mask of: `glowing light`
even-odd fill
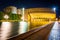
[[[24,12],[25,8],[22,8],[23,12],[22,17],[24,22]]]
[[[22,21],[18,24],[20,24],[19,30],[19,34],[21,34],[27,32],[27,30],[28,24],[26,22]]]
[[[58,21],[58,18],[56,18],[56,21]]]
[[[28,28],[27,24],[28,23],[24,21],[24,12],[25,8],[22,8],[22,14],[23,12],[21,20],[22,18],[22,21],[18,24],[20,24],[19,27],[19,34],[21,34],[27,32],[27,26]]]
[[[56,11],[56,8],[53,8],[54,12]]]
[[[53,9],[56,10],[56,8]]]
[[[7,19],[10,17],[8,15],[4,15],[4,18]]]
[[[1,34],[1,40],[8,40],[6,39],[10,36],[11,30],[11,23],[9,22],[2,22],[2,24],[1,28],[2,26],[1,31],[2,29]]]

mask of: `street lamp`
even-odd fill
[[[24,20],[24,12],[25,8],[22,8],[22,17],[21,18],[23,22]]]
[[[53,11],[56,12],[56,8],[53,8]]]
[[[53,8],[53,10],[56,14],[56,8]],[[56,18],[56,22],[58,19],[59,18]]]
[[[19,33],[20,34],[27,32],[28,26],[28,24],[25,20],[24,22],[25,17],[24,19],[25,12],[25,8],[22,8],[22,21],[20,22]]]
[[[22,19],[24,22],[24,12],[25,8],[22,8],[22,15],[23,19]]]

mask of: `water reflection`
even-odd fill
[[[10,22],[2,22],[1,27],[1,40],[5,40],[10,36],[11,32],[11,26],[12,26]]]
[[[12,37],[19,34],[18,32],[19,28],[19,22],[11,22],[12,26],[11,30],[11,34],[10,37]]]
[[[16,36],[16,35],[24,33],[28,31],[28,26],[27,22],[2,22],[1,25],[1,40],[6,40],[8,38]]]
[[[16,35],[21,34],[27,32],[27,23],[23,22],[2,22],[1,25],[0,29],[1,27],[1,40],[7,40],[8,38],[16,36]]]
[[[19,27],[19,32],[18,30],[19,34],[20,34],[24,33],[28,31],[28,26],[27,22],[22,21],[18,24],[20,24]]]

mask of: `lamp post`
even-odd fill
[[[56,12],[56,8],[53,8],[53,11]]]
[[[27,29],[28,25],[27,23],[24,19],[26,18],[24,18],[25,12],[24,13],[25,9],[26,8],[22,8],[22,21],[20,22],[19,33],[20,34],[27,32],[28,27]]]
[[[53,10],[56,14],[56,8],[53,8]],[[59,18],[56,18],[56,22],[58,19]]]

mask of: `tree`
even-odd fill
[[[3,18],[3,12],[0,11],[0,20],[4,19]]]

